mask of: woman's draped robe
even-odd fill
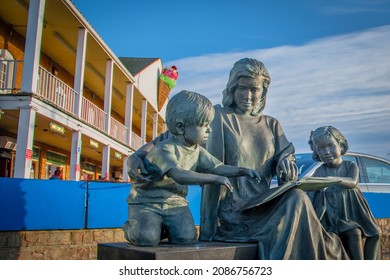
[[[205,241],[248,242],[259,242],[259,259],[342,259],[347,258],[345,251],[338,237],[325,231],[321,225],[314,211],[310,200],[303,191],[296,189],[291,189],[281,195],[266,203],[242,212],[239,205],[268,189],[275,172],[278,162],[287,157],[293,157],[294,151],[293,145],[288,142],[278,121],[270,116],[262,115],[245,119],[238,115],[230,108],[217,105],[215,118],[211,125],[212,131],[207,144],[208,151],[219,159],[225,164],[250,168],[257,170],[262,178],[260,183],[247,177],[230,178],[235,190],[231,193],[219,186],[213,185],[204,186],[202,194],[200,240]]]

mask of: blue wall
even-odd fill
[[[124,183],[116,183],[73,181],[50,180],[18,179],[0,178],[0,230],[20,230],[24,229],[31,230],[58,229],[106,228],[121,227],[124,222],[127,218],[127,207],[126,198],[130,189],[130,184]]]
[[[112,228],[121,227],[127,219],[127,206],[126,199],[131,185],[127,183],[93,182],[75,181],[47,180],[23,179],[13,179],[0,177],[0,230],[44,230],[57,229]],[[189,189],[188,199],[191,200],[191,210],[193,214],[195,222],[199,225],[200,215],[199,213],[201,190],[200,186],[191,186]]]
[[[130,189],[130,183],[118,183],[96,182],[48,180],[0,178],[0,230],[44,230],[57,229],[112,228],[120,227],[127,219],[127,206],[126,199]],[[373,213],[376,218],[390,218],[390,193],[364,193]],[[188,197],[190,204],[190,209],[194,217],[195,223],[199,226],[200,216],[200,206],[201,188],[197,186],[190,186]]]
[[[56,180],[36,180],[14,179],[0,178],[0,230],[14,230],[29,229],[33,230],[44,229],[56,229],[83,228],[85,211],[84,203],[86,194],[83,188],[84,183],[74,182],[68,182]]]

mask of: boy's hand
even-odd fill
[[[233,187],[230,181],[227,177],[223,176],[217,176],[216,180],[216,184],[219,184],[224,186],[231,192],[233,192]]]
[[[242,168],[243,176],[246,176],[250,178],[254,179],[259,182],[261,181],[261,178],[259,174],[256,170],[246,168]]]
[[[150,182],[150,180],[146,176],[142,176],[141,173],[143,174],[147,174],[146,168],[144,166],[142,159],[141,159],[134,154],[130,156],[129,156],[127,160],[128,173],[129,177],[141,183],[142,182]]]

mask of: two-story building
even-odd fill
[[[4,177],[48,179],[59,168],[63,179],[78,180],[97,180],[103,178],[128,180],[126,172],[126,157],[145,143],[165,130],[165,114],[166,104],[158,104],[158,78],[162,69],[162,61],[158,58],[118,58],[70,0],[0,0],[0,176]]]

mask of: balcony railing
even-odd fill
[[[113,118],[111,118],[110,135],[122,142],[125,143],[126,143],[126,137],[128,130],[128,128]]]
[[[75,101],[76,91],[72,88],[43,68],[39,66],[39,74],[38,87],[37,94],[66,111],[72,114],[74,114],[73,110]]]
[[[140,148],[144,143],[143,144],[143,139],[139,136],[133,132],[132,133],[132,134],[130,146],[136,150]]]
[[[71,87],[39,65],[39,76],[36,94],[43,98],[45,100],[53,104],[71,114],[74,115],[75,100],[78,96],[78,93]],[[21,89],[21,78],[23,70],[23,65],[24,61],[20,60],[0,60],[0,93],[18,93]],[[87,99],[83,97],[81,106],[82,106],[80,118],[94,127],[104,132],[105,130],[106,113],[100,108]],[[111,127],[109,133],[111,136],[125,144],[127,143],[128,128],[117,120],[111,117]],[[132,131],[132,140],[130,144],[134,149],[137,149],[143,145],[143,139]]]
[[[101,130],[102,131],[104,131],[106,113],[101,109],[97,106],[85,98],[83,96],[82,101],[82,108],[80,118],[95,127]]]

